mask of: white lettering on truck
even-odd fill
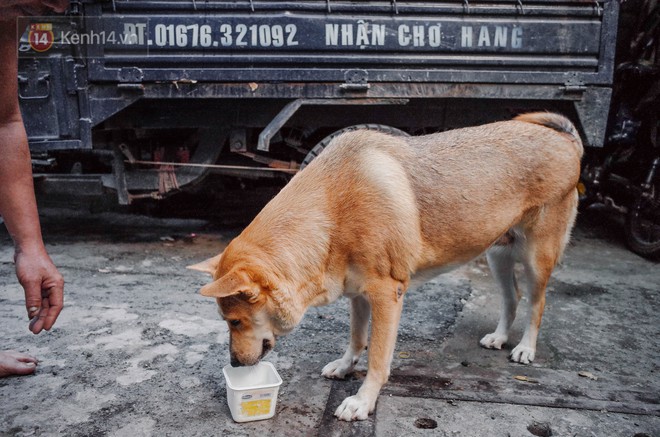
[[[523,29],[519,26],[514,26],[511,28],[504,26],[480,26],[476,29],[472,26],[461,26],[461,47],[473,47],[475,38],[477,47],[500,47],[504,48],[509,47],[515,49],[522,48],[523,38]]]
[[[342,24],[330,23],[325,24],[325,42],[326,46],[357,46],[361,47],[374,46],[385,46],[386,25],[382,24],[374,24],[362,21],[359,21],[354,24],[346,23]]]

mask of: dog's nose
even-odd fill
[[[241,367],[245,365],[242,363],[237,359],[236,359],[233,355],[230,360],[230,363],[232,367]]]
[[[264,339],[262,343],[262,355],[264,355],[268,352],[273,348],[273,346],[270,340]]]

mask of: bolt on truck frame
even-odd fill
[[[358,127],[384,130],[401,135],[431,132],[504,119],[528,110],[554,110],[573,118],[588,146],[602,147],[610,100],[618,11],[616,0],[547,0],[347,1],[333,0],[269,1],[247,0],[73,0],[67,16],[30,18],[19,46],[19,95],[39,186],[48,190],[90,194],[115,189],[121,205],[141,197],[158,198],[196,184],[213,171],[246,179],[293,173],[315,156],[337,132]]]

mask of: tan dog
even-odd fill
[[[215,280],[201,289],[203,295],[217,298],[221,315],[229,322],[231,361],[234,365],[254,365],[274,346],[276,337],[292,330],[301,320],[308,307],[330,304],[342,295],[352,299],[350,344],[343,357],[326,365],[321,374],[330,378],[342,378],[353,370],[367,344],[369,313],[373,317],[366,379],[356,395],[345,399],[334,414],[344,420],[363,420],[373,411],[380,389],[388,378],[404,296],[414,273],[430,268],[448,269],[469,261],[486,251],[494,277],[503,289],[502,311],[497,329],[480,340],[484,347],[499,349],[507,340],[519,298],[513,267],[516,260],[524,264],[531,304],[526,329],[520,343],[512,350],[511,359],[524,364],[534,360],[536,340],[544,307],[546,284],[567,243],[576,214],[578,178],[583,147],[574,126],[564,116],[548,113],[524,114],[513,120],[419,137],[402,138],[371,131],[357,131],[341,135],[305,169],[294,177],[222,254],[192,267],[212,274]]]

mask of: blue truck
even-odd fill
[[[348,1],[330,0],[268,1],[246,0],[72,0],[67,16],[29,17],[19,45],[19,96],[39,185],[66,192],[87,194],[115,190],[119,204],[127,204],[144,197],[158,199],[200,183],[212,172],[240,178],[287,178],[315,157],[336,133],[357,128],[379,129],[401,135],[426,133],[499,120],[530,110],[549,110],[564,113],[577,124],[586,146],[603,146],[611,94],[619,4],[614,0],[548,0]]]

